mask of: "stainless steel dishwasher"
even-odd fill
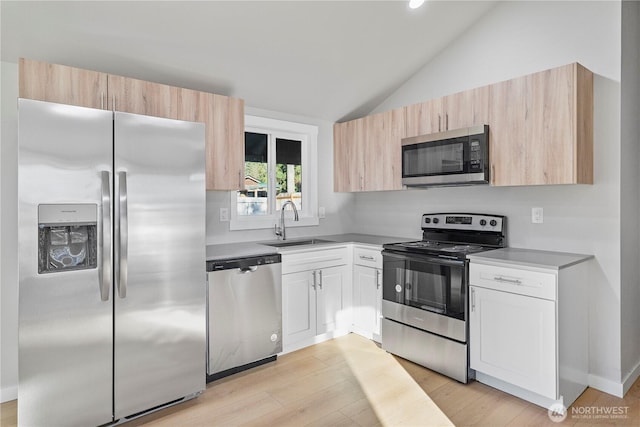
[[[282,351],[282,319],[281,256],[277,254],[266,255],[207,262],[208,280],[208,302],[207,319],[208,327],[207,382],[277,359],[276,354]]]

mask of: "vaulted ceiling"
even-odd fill
[[[15,63],[21,57],[74,66],[243,98],[248,106],[334,121],[353,118],[369,112],[495,5],[495,1],[429,1],[418,10],[409,10],[407,1],[139,1],[4,1],[0,2],[2,61]]]

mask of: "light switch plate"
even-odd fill
[[[533,207],[531,211],[531,219],[532,223],[543,223],[543,208],[541,207]]]
[[[219,213],[219,218],[220,222],[228,222],[229,220],[229,209],[227,208],[220,208]]]
[[[323,207],[319,207],[318,210],[318,217],[321,218],[325,218],[325,208]]]

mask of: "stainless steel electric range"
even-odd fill
[[[423,240],[383,245],[382,347],[387,351],[465,383],[475,376],[469,368],[468,349],[468,254],[506,247],[506,217],[497,215],[458,213],[435,213],[422,215]]]

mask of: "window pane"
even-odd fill
[[[302,210],[302,170],[301,159],[302,141],[276,138],[276,208],[278,211],[287,200],[292,200],[298,210]]]
[[[245,190],[237,192],[237,213],[242,216],[253,215],[268,215],[268,135],[259,133],[245,132]]]

